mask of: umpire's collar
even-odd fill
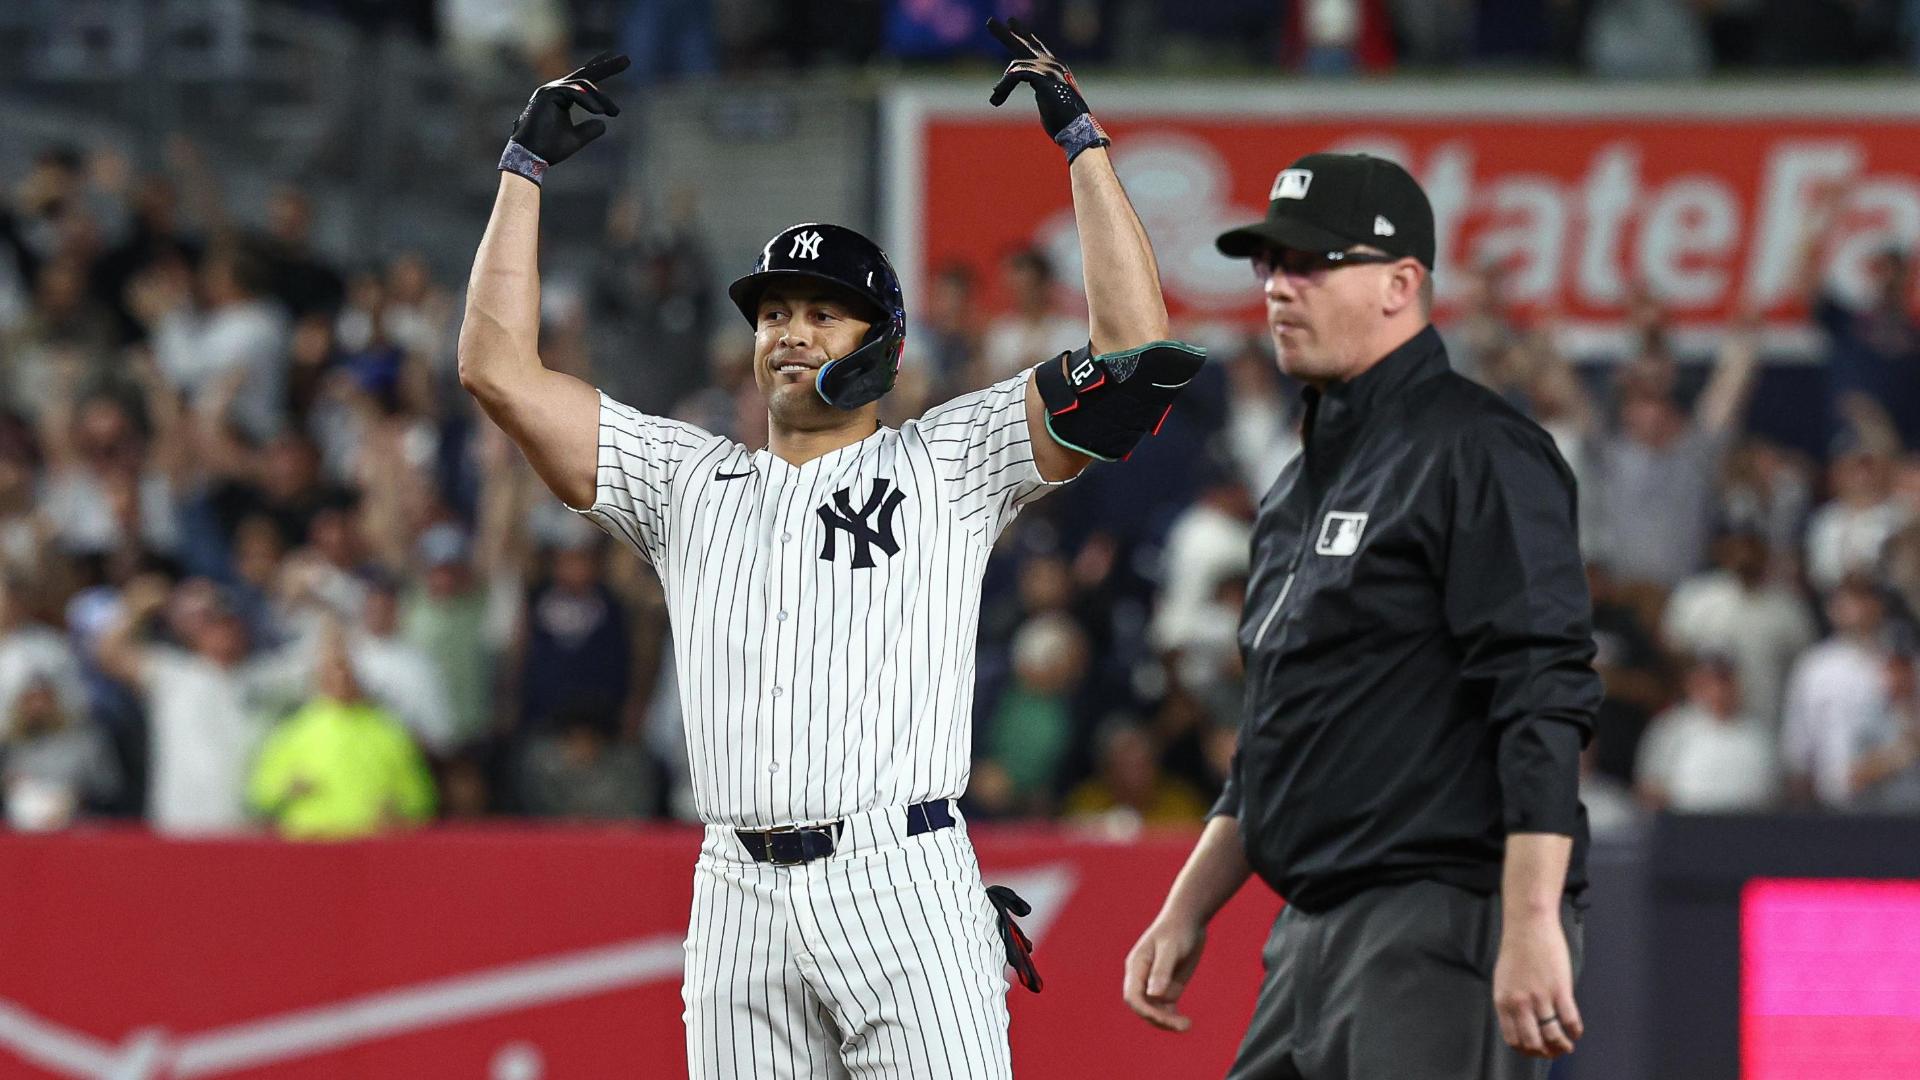
[[[1435,328],[1429,323],[1412,337],[1359,375],[1330,385],[1323,392],[1308,386],[1304,395],[1310,406],[1317,404],[1323,419],[1332,419],[1335,413],[1350,417],[1365,414],[1428,379],[1451,370],[1444,345]]]

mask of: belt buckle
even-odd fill
[[[808,861],[803,842],[796,858],[784,859],[777,855],[773,839],[775,834],[799,834],[805,831],[819,831],[796,825],[786,825],[764,830],[766,837],[766,851],[769,864],[777,866],[793,866],[802,865]]]

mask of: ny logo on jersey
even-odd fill
[[[795,235],[789,253],[788,258],[799,258],[814,259],[818,258],[820,245],[823,237],[817,230]]]
[[[893,517],[905,495],[886,479],[875,478],[867,501],[856,510],[851,505],[849,489],[843,488],[833,494],[830,505],[818,506],[817,513],[827,526],[820,558],[829,562],[835,558],[837,532],[844,530],[856,545],[851,566],[859,570],[875,566],[869,547],[877,546],[889,556],[897,554],[899,546],[893,532]],[[877,528],[871,521],[878,514]]]

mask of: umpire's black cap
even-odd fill
[[[1215,242],[1219,252],[1232,258],[1245,258],[1268,246],[1320,252],[1338,251],[1364,244],[1394,255],[1415,258],[1431,271],[1434,265],[1436,247],[1434,217],[1430,202],[1417,181],[1400,164],[1365,154],[1318,153],[1303,157],[1278,174],[1269,193],[1269,207],[1265,220],[1222,233]]]

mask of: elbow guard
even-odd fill
[[[1158,433],[1176,398],[1205,362],[1204,350],[1177,341],[1156,341],[1132,350],[1095,356],[1090,346],[1046,360],[1035,368],[1036,381],[1047,411],[1046,424],[1050,435],[1061,445],[1103,461],[1125,460],[1142,437]]]

